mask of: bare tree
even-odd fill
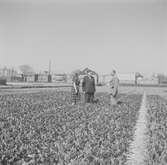
[[[34,71],[32,67],[28,65],[21,65],[19,68],[22,73],[22,77],[23,81],[27,82],[25,81],[27,81],[27,76],[31,74],[34,74]]]
[[[27,65],[21,65],[19,68],[22,73],[22,74],[27,75],[35,73],[34,72],[33,68],[31,66]]]

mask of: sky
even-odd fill
[[[166,0],[80,0],[0,0],[0,67],[6,66],[18,68],[21,64],[27,64],[33,67],[36,72],[48,70],[49,60],[51,61],[51,70],[57,72],[71,72],[77,69],[83,69],[87,66],[99,73],[110,73],[112,69],[116,69],[119,73],[128,72],[155,73],[167,73],[167,5]]]

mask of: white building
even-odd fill
[[[134,84],[135,82],[135,73],[117,73],[117,75],[120,81],[120,83]],[[99,82],[103,84],[109,83],[109,82],[111,79],[111,75],[109,74],[107,75],[100,75],[99,78],[100,81]]]

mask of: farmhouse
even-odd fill
[[[117,75],[119,79],[121,84],[135,84],[139,81],[138,80],[143,78],[143,76],[139,73],[132,73],[134,72],[130,73],[124,73],[118,72]],[[111,79],[111,78],[110,74],[105,74],[107,75],[102,75],[99,77],[100,83],[104,84],[108,83]]]
[[[91,72],[95,80],[95,83],[98,84],[99,82],[99,77],[98,73],[97,73],[94,71],[88,68],[85,68],[85,69],[81,71],[79,70],[73,71],[72,74],[76,72],[79,74],[79,78],[80,78],[82,84],[82,81],[87,72]],[[72,79],[71,78],[71,80],[72,80]]]
[[[67,75],[65,74],[53,74],[52,77],[52,82],[67,82]]]

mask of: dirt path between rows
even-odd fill
[[[144,165],[144,161],[146,157],[147,153],[146,149],[147,141],[146,133],[147,129],[147,118],[146,120],[147,112],[147,102],[146,93],[144,93],[143,96],[142,103],[139,112],[139,117],[137,121],[137,123],[135,127],[134,139],[130,145],[130,147],[128,157],[127,165]]]

